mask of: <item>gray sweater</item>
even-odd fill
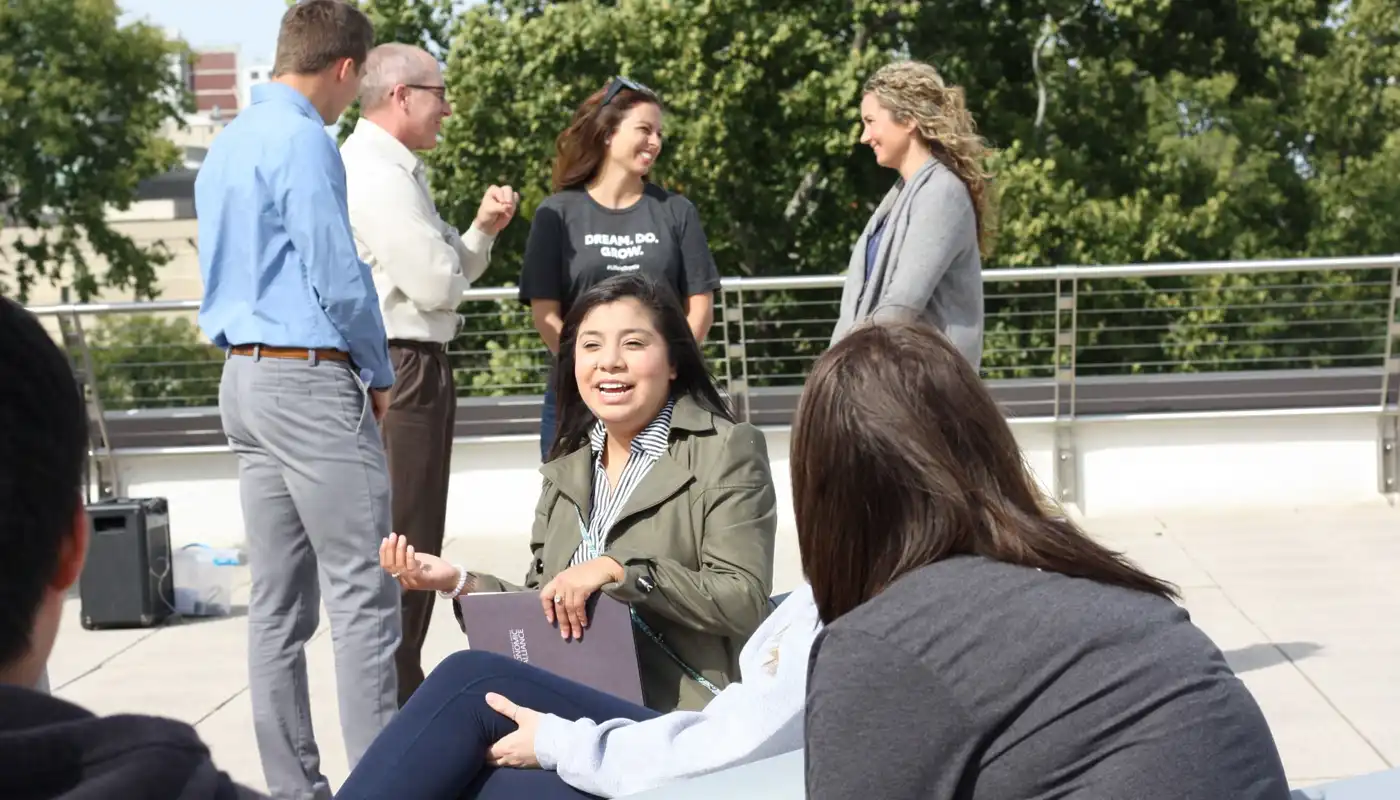
[[[1249,691],[1234,675],[1217,648],[1178,605],[1148,594],[974,557],[956,557],[913,571],[872,600],[829,625],[813,645],[806,723],[808,797],[814,799],[864,797],[892,800],[1046,800],[1053,798],[1120,800],[1288,800],[1289,789],[1270,729]]]
[[[970,194],[960,179],[934,158],[929,160],[908,182],[898,180],[871,217],[853,249],[842,294],[840,314],[831,339],[833,345],[858,323],[921,320],[941,330],[974,367],[980,368],[984,319],[983,280],[974,209]],[[884,226],[870,275],[866,278],[867,242],[882,222]]]

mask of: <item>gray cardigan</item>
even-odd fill
[[[931,159],[906,183],[902,178],[894,184],[868,222],[852,252],[842,296],[840,314],[830,344],[835,344],[858,323],[921,320],[939,328],[975,368],[980,368],[984,316],[981,265],[974,208],[965,184],[936,159]],[[869,283],[866,279],[867,242],[882,219],[886,222]]]

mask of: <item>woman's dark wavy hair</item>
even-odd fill
[[[653,104],[662,109],[660,98],[653,93],[626,88],[620,90],[606,106],[601,105],[607,89],[606,85],[588,97],[577,109],[569,125],[556,139],[556,153],[552,173],[552,188],[556,192],[585,185],[596,176],[604,160],[607,150],[606,139],[615,131],[629,111],[639,104]]]
[[[803,567],[813,590],[820,617],[826,624],[874,597],[900,577],[923,566],[957,555],[974,555],[1173,598],[1176,588],[1139,570],[1122,556],[1095,542],[1068,519],[1053,510],[1035,486],[1006,420],[974,369],[938,331],[923,323],[865,326],[852,331],[815,363],[801,397],[793,431],[791,462],[795,516]]]
[[[575,375],[575,346],[581,324],[590,311],[600,306],[628,299],[635,299],[649,312],[654,326],[664,339],[670,361],[677,374],[671,385],[671,397],[678,399],[687,395],[702,408],[729,421],[734,422],[734,413],[720,392],[690,328],[677,295],[670,287],[638,272],[634,272],[610,278],[589,288],[572,305],[563,322],[554,387],[557,399],[557,433],[550,449],[549,461],[587,445],[588,433],[597,420],[582,398]]]

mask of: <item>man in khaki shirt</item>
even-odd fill
[[[393,530],[406,536],[417,552],[442,553],[456,402],[455,385],[445,349],[459,329],[457,308],[470,284],[486,271],[494,238],[512,220],[519,197],[509,186],[487,188],[472,226],[462,236],[439,217],[430,193],[422,162],[414,152],[435,148],[442,119],[450,114],[439,63],[423,49],[403,44],[382,44],[368,56],[360,93],[362,117],[340,150],[346,171],[349,214],[360,258],[370,266],[382,308],[396,380],[382,427],[392,488]],[[422,681],[421,648],[429,626],[434,594],[414,592],[402,597],[403,637],[396,656],[401,706]]]

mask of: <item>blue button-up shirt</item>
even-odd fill
[[[205,289],[198,322],[206,335],[220,348],[246,344],[346,350],[370,387],[387,389],[394,381],[383,320],[370,269],[358,258],[347,209],[345,170],[337,147],[325,130],[321,116],[307,98],[287,85],[273,82],[253,87],[253,102],[215,138],[195,182],[200,267]]]

